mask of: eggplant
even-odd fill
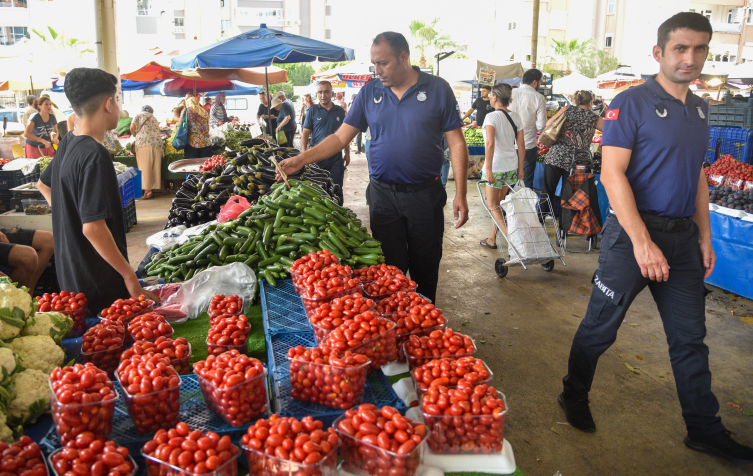
[[[186,219],[189,221],[193,222],[196,221],[197,216],[195,211],[189,211],[186,215]]]
[[[193,200],[197,195],[196,193],[192,193],[181,189],[176,192],[176,197],[179,198],[183,198],[191,200]]]
[[[233,182],[233,176],[231,175],[222,175],[216,179],[215,184],[232,184]]]
[[[174,206],[181,204],[185,205],[186,207],[190,207],[193,202],[189,199],[175,197],[172,201],[171,205]]]
[[[194,203],[192,209],[197,211],[200,210],[207,210],[211,209],[211,202],[207,201],[200,201],[202,202],[198,202]]]
[[[209,214],[208,218],[211,220],[212,220],[216,219],[217,215],[218,214],[214,211],[210,211]]]
[[[238,151],[236,150],[228,150],[230,151],[226,151],[225,154],[227,158],[233,158],[237,156],[238,155]]]
[[[225,198],[229,198],[230,194],[229,189],[225,189],[220,192],[215,200],[215,201],[220,200]]]
[[[184,182],[181,188],[195,194],[198,193],[198,189],[192,184],[187,181],[185,182]]]
[[[241,166],[246,164],[250,162],[248,153],[244,153],[233,160],[233,163],[237,166]]]
[[[271,165],[271,161],[262,153],[258,152],[254,152],[254,157],[256,157],[260,164],[264,165],[269,166]]]
[[[214,213],[219,212],[221,208],[221,204],[215,201],[213,201],[209,203],[211,203],[211,207],[209,211]]]
[[[267,144],[267,141],[261,138],[255,138],[251,139],[247,139],[240,142],[240,146],[250,147],[259,145],[263,145]]]
[[[250,165],[246,164],[241,167],[240,172],[245,175],[252,174],[256,172],[254,170]]]
[[[262,172],[258,172],[255,174],[256,178],[263,180],[269,183],[273,183],[276,182],[276,175],[274,174],[270,174]]]
[[[201,190],[198,195],[201,196],[206,196],[210,189],[210,186],[213,184],[209,181],[205,181],[202,186]]]
[[[235,173],[237,169],[236,165],[232,164],[226,166],[222,173],[222,176],[227,176],[235,174]]]
[[[276,174],[276,168],[272,166],[272,167],[265,166],[261,165],[257,165],[253,167],[257,172],[260,172],[270,174]]]
[[[196,212],[196,216],[199,221],[206,221],[209,213],[207,210],[199,210],[197,211]]]
[[[224,183],[215,184],[211,185],[210,189],[216,192],[224,191],[232,189],[232,188],[236,186],[232,182],[228,184]]]

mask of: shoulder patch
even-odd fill
[[[619,109],[611,109],[607,111],[607,112],[604,120],[617,120],[619,116]]]

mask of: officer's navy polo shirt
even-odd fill
[[[333,103],[333,107],[329,111],[319,104],[315,104],[308,109],[304,122],[303,127],[312,131],[310,138],[310,142],[312,147],[317,145],[330,135],[334,134],[343,123],[346,114],[343,108]],[[342,154],[339,151],[336,155]]]
[[[677,218],[694,216],[695,202],[702,165],[709,141],[709,127],[706,119],[709,108],[703,100],[689,91],[684,104],[666,92],[652,77],[643,84],[629,89],[617,95],[611,103],[604,119],[602,146],[613,146],[632,150],[630,162],[626,171],[626,175],[635,196],[638,211],[664,217]]]
[[[394,93],[379,80],[371,81],[364,86],[356,97],[348,112],[345,123],[364,131],[369,127],[371,135],[369,160],[372,177],[382,183],[407,185],[422,183],[440,176],[444,158],[442,145],[443,133],[462,127],[457,101],[449,84],[442,78],[419,72],[418,81],[398,100]]]

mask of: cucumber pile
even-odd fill
[[[270,194],[259,199],[257,204],[241,213],[237,219],[209,226],[200,234],[194,236],[183,245],[153,256],[151,264],[146,268],[147,276],[161,276],[167,282],[184,282],[206,268],[235,262],[243,262],[254,270],[259,278],[263,277],[274,287],[277,279],[286,278],[293,261],[309,253],[324,249],[328,249],[341,260],[341,264],[357,268],[383,263],[384,259],[380,243],[371,237],[353,211],[340,206],[316,183],[290,179],[290,190],[283,182],[271,185]]]

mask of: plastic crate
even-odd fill
[[[128,205],[123,208],[125,230],[127,234],[133,225],[137,225],[137,219],[135,202],[131,201]]]
[[[23,174],[22,170],[14,170],[8,171],[0,170],[0,190],[8,190],[29,183],[37,182],[40,177],[39,165],[37,163],[33,172],[27,175]]]
[[[210,411],[204,400],[196,374],[181,375],[180,399],[181,405],[179,417],[181,421],[186,423],[192,428],[204,431],[213,431],[221,435],[230,435],[234,441],[245,433],[246,426],[239,428],[232,427],[221,417]],[[141,448],[143,444],[151,439],[152,434],[139,435],[125,408],[124,391],[116,381],[115,388],[120,395],[116,403],[112,424],[112,430],[107,439],[116,441],[120,444],[129,448],[134,447]],[[61,447],[59,438],[54,425],[39,444],[49,452]]]
[[[710,127],[710,136],[706,154],[705,157],[705,161],[713,164],[716,160],[718,156],[719,146],[719,139],[721,135],[723,128],[719,127]]]
[[[301,297],[296,293],[291,279],[277,281],[277,287],[272,287],[266,280],[262,280],[260,288],[260,296],[265,334],[270,335],[289,333],[312,332],[313,328],[309,322]]]
[[[126,206],[133,202],[135,198],[134,193],[134,179],[130,178],[123,183],[120,187],[121,200],[123,208],[126,208]]]
[[[742,128],[722,128],[719,140],[719,156],[728,155],[732,155],[735,159],[750,164],[753,159],[753,144],[751,144],[751,139],[753,134],[753,130]]]
[[[288,379],[289,375],[288,371],[289,365],[287,354],[288,350],[299,345],[306,347],[316,347],[317,343],[313,332],[307,332],[303,333],[291,333],[279,334],[271,336],[269,334],[265,335],[267,355],[267,367],[269,371],[269,376],[272,381]]]
[[[708,113],[709,118],[708,122],[710,126],[727,127],[753,128],[753,99],[749,99],[747,102],[737,101],[732,101],[728,95],[723,105],[709,106]]]

